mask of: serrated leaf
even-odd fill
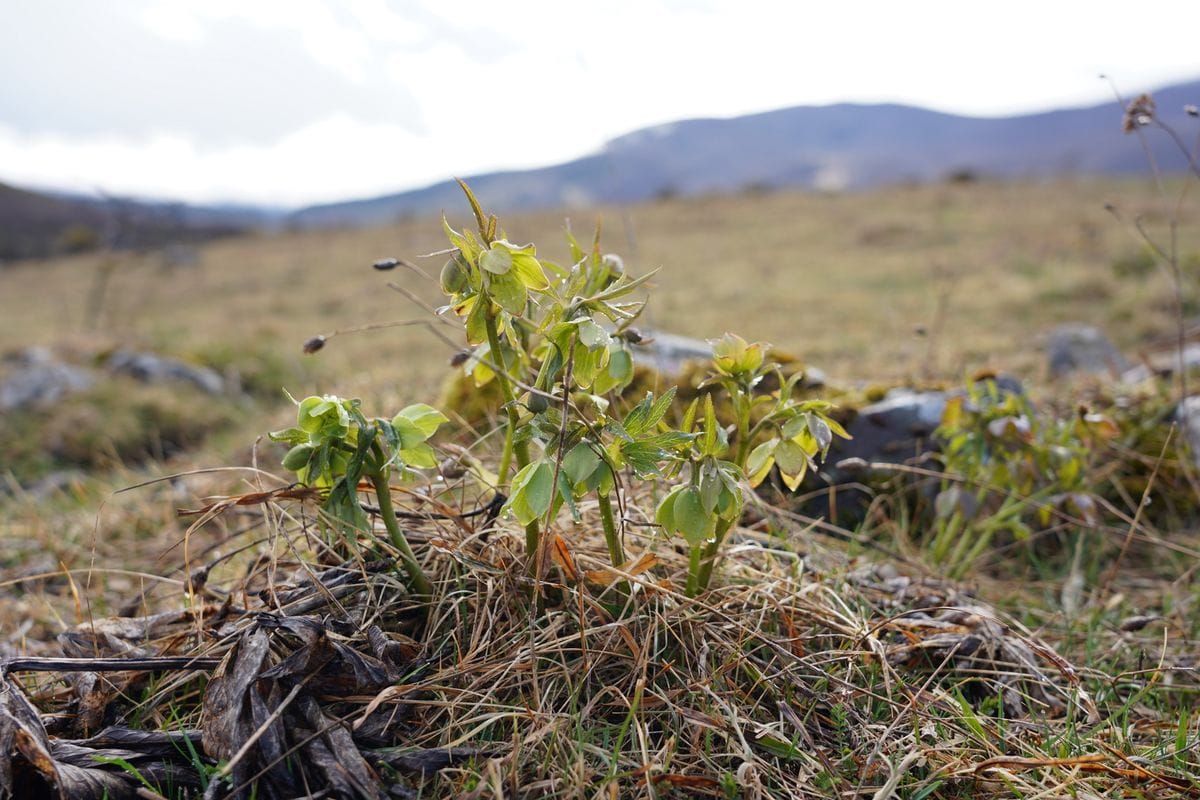
[[[629,412],[623,423],[626,431],[633,437],[637,437],[655,429],[661,421],[670,407],[676,391],[676,387],[672,387],[656,400],[651,393],[647,392],[646,396]]]

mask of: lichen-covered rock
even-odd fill
[[[1094,326],[1077,323],[1068,323],[1055,328],[1047,338],[1047,362],[1051,378],[1058,379],[1074,373],[1082,373],[1117,376],[1129,369],[1129,363],[1103,332]]]
[[[966,394],[966,389],[920,391],[904,388],[896,388],[887,392],[884,399],[861,408],[844,424],[852,439],[835,439],[822,469],[800,489],[802,494],[818,492],[823,488],[838,492],[838,500],[830,504],[828,492],[818,498],[807,510],[822,515],[833,513],[835,506],[841,523],[849,524],[860,519],[870,498],[870,489],[896,477],[900,472],[881,465],[917,464],[939,449],[934,434],[940,425],[948,399]],[[1024,394],[1024,389],[1020,382],[1008,375],[992,378],[1000,394]]]
[[[127,375],[145,383],[158,383],[166,381],[179,381],[189,383],[207,393],[215,395],[222,394],[225,390],[225,382],[221,375],[210,368],[191,364],[175,359],[163,357],[148,353],[141,353],[125,350],[117,350],[108,359],[107,366],[114,373]]]
[[[0,380],[0,410],[12,410],[53,405],[69,394],[90,388],[95,382],[93,375],[87,370],[57,361],[49,349],[41,347],[30,347],[6,360],[16,365]]]

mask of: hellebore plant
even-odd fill
[[[444,229],[453,249],[441,272],[441,287],[451,300],[446,309],[464,318],[467,345],[472,349],[462,367],[479,387],[496,380],[500,387],[506,423],[498,473],[499,490],[508,492],[505,508],[525,527],[527,554],[534,569],[540,547],[542,520],[551,518],[564,502],[577,514],[576,501],[591,493],[596,495],[610,555],[617,568],[626,561],[611,503],[618,473],[628,465],[638,477],[658,472],[651,454],[668,454],[676,441],[660,439],[657,428],[671,400],[651,400],[631,412],[632,428],[609,416],[608,394],[626,387],[634,375],[630,344],[638,335],[628,327],[645,305],[627,298],[651,276],[629,279],[619,258],[601,253],[597,241],[588,253],[567,233],[573,265],[565,267],[537,258],[534,245],[513,245],[497,229],[497,218],[484,214],[470,189],[460,182],[474,212],[479,234],[455,231],[444,219]],[[537,443],[544,455],[533,459],[529,445]],[[515,460],[516,473],[509,485],[509,474]],[[658,416],[648,423],[653,408]]]
[[[432,587],[399,527],[391,496],[389,479],[394,473],[404,478],[414,469],[437,467],[436,457],[427,441],[448,418],[425,403],[408,406],[390,420],[365,418],[358,402],[328,395],[309,397],[298,403],[297,426],[270,434],[271,439],[293,445],[283,459],[283,466],[296,473],[298,482],[326,491],[322,507],[327,520],[341,533],[352,539],[358,532],[370,530],[370,524],[358,498],[359,483],[362,478],[370,482],[378,498],[379,512],[392,544],[396,548],[415,594],[431,595]]]
[[[612,567],[629,568],[623,540],[622,479],[672,482],[685,473],[687,481],[669,488],[657,506],[656,521],[667,535],[680,535],[689,545],[688,595],[695,595],[708,586],[720,544],[741,516],[748,484],[757,486],[777,464],[786,484],[794,489],[817,458],[825,455],[835,435],[847,435],[827,414],[831,404],[793,399],[799,375],[787,380],[766,358],[767,347],[729,334],[714,343],[713,373],[704,383],[704,401],[691,404],[678,430],[666,421],[676,395],[674,388],[657,397],[649,392],[625,412],[620,396],[634,378],[633,348],[642,338],[631,326],[646,304],[631,297],[654,273],[631,279],[620,258],[600,252],[598,234],[587,251],[567,232],[571,263],[566,267],[538,257],[534,246],[513,244],[499,228],[496,217],[485,214],[468,186],[459,181],[473,211],[478,230],[455,231],[443,217],[443,228],[451,246],[438,281],[449,302],[437,312],[462,319],[468,350],[457,362],[478,388],[495,381],[502,399],[503,441],[494,489],[505,498],[503,509],[524,527],[529,570],[537,577],[545,563],[544,549],[553,539],[542,534],[564,507],[579,521],[581,500],[595,498]],[[427,405],[412,405],[390,420],[364,418],[357,401],[312,396],[299,403],[298,426],[271,435],[292,445],[284,463],[302,482],[327,491],[323,506],[327,519],[345,533],[369,529],[357,492],[360,479],[367,479],[378,493],[380,513],[416,592],[428,595],[430,586],[397,524],[388,487],[389,475],[437,465],[427,440],[447,418]],[[726,428],[718,418],[713,397],[732,406],[733,424]],[[763,392],[762,381],[773,375],[777,391]],[[387,270],[399,263],[391,259],[374,266]]]

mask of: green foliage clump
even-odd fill
[[[794,399],[803,373],[766,358],[768,346],[728,334],[714,344],[714,358],[678,428],[668,418],[677,389],[623,400],[637,373],[631,347],[641,338],[631,326],[646,304],[633,296],[654,273],[635,278],[625,272],[621,258],[601,252],[598,235],[587,250],[568,232],[569,265],[540,258],[534,244],[513,244],[463,183],[478,229],[457,231],[443,218],[443,228],[452,248],[438,278],[449,303],[441,310],[462,319],[467,348],[455,359],[462,372],[444,397],[449,408],[472,424],[498,418],[504,439],[493,484],[504,498],[503,511],[524,527],[529,567],[535,574],[542,562],[543,529],[565,507],[578,520],[583,499],[595,499],[613,567],[627,568],[623,529],[614,512],[629,481],[665,483],[655,518],[664,533],[683,537],[690,551],[689,595],[706,588],[723,538],[740,517],[748,488],[747,469],[755,440],[774,436],[754,451],[752,482],[759,482],[777,464],[788,481],[798,481],[844,430],[828,416],[832,404]],[[324,491],[323,509],[346,533],[367,529],[357,495],[359,478],[368,478],[375,486],[385,524],[394,525],[385,475],[388,469],[435,465],[432,457],[414,462],[405,439],[404,419],[411,407],[391,421],[365,419],[356,401],[312,397],[300,403],[300,426],[271,435],[293,446],[283,462],[304,483]],[[417,587],[424,579],[398,531],[392,537]],[[425,420],[447,421],[440,413],[421,405]],[[717,415],[717,401],[729,408],[728,423]],[[483,400],[499,400],[489,410]]]
[[[70,395],[51,407],[11,410],[0,414],[0,464],[20,483],[28,483],[55,470],[76,469],[89,471],[164,459],[201,444],[209,436],[236,423],[241,415],[234,400],[214,397],[202,402],[172,387],[148,385],[126,378],[105,379],[89,389]]]
[[[1113,274],[1119,278],[1144,279],[1157,268],[1158,262],[1154,253],[1150,248],[1144,247],[1135,251],[1128,252],[1114,259],[1111,265]]]
[[[380,515],[416,591],[424,595],[431,594],[432,588],[398,525],[392,505],[389,478],[392,474],[407,475],[416,469],[437,467],[437,461],[427,441],[448,418],[427,404],[416,404],[406,407],[390,420],[365,418],[358,402],[327,395],[309,397],[298,403],[297,426],[270,434],[273,440],[291,445],[281,464],[296,473],[299,482],[323,491],[324,519],[349,541],[370,528],[365,512],[357,498],[360,479],[370,480],[378,496]]]
[[[947,474],[935,502],[933,531],[928,550],[930,558],[953,576],[963,576],[999,535],[1027,542],[1035,532],[1056,524],[1078,533],[1100,524],[1100,509],[1094,487],[1094,470],[1101,447],[1120,433],[1113,418],[1081,408],[1072,419],[1037,413],[1024,393],[1002,393],[992,380],[974,384],[966,394],[949,399],[937,435],[942,444],[940,456]]]

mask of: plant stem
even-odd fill
[[[749,400],[752,389],[739,387],[739,391],[731,393],[735,408],[737,431],[737,457],[735,462],[740,467],[744,469],[751,445],[750,426],[750,404]]]
[[[380,471],[366,474],[375,489],[380,513],[392,544],[400,551],[402,563],[411,580],[413,588],[417,594],[429,597],[433,595],[433,587],[424,573],[410,546],[399,527],[391,498],[390,489],[385,474]]]
[[[519,470],[531,463],[526,441],[515,441],[515,434],[520,420],[511,381],[507,373],[502,353],[494,310],[489,307],[485,315],[485,325],[495,377],[501,387],[508,423],[506,427],[504,443],[498,475],[498,490],[506,492],[508,485],[508,472],[514,456]],[[537,521],[532,521],[526,528],[526,547],[531,569],[535,569],[540,533]],[[479,301],[491,304],[491,299],[485,292]]]
[[[515,453],[518,470],[529,463],[528,447],[526,442],[514,442],[515,433],[519,420],[511,380],[507,374],[501,348],[495,313],[490,308],[485,315],[485,325],[495,379],[501,387],[508,423],[501,460],[499,478],[501,490],[508,486],[508,471]],[[490,296],[484,295],[479,301],[491,303]]]
[[[718,552],[724,538],[733,524],[732,520],[719,519],[717,523],[712,541],[705,545],[703,549],[704,562],[700,565],[699,588],[704,589],[708,587]]]
[[[603,528],[611,562],[614,567],[619,568],[627,561],[615,524],[613,511],[609,494],[599,494],[599,507]]]
[[[701,546],[690,546],[690,552],[689,567],[686,591],[687,597],[695,597],[698,593],[700,589],[707,585],[707,581],[703,579],[701,574],[703,571],[702,561],[705,548]]]

